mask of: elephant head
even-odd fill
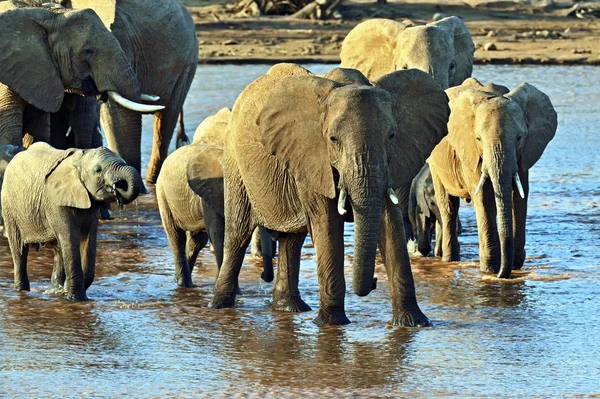
[[[467,78],[471,76],[473,63],[474,46],[470,33],[462,20],[457,17],[448,17],[433,23],[422,26],[415,26],[386,19],[371,19],[357,25],[344,39],[340,55],[342,67],[359,69],[372,81],[386,74],[397,70],[414,68],[429,73],[443,89],[461,84]]]
[[[22,97],[26,102],[46,112],[56,112],[60,109],[64,96],[64,92],[105,98],[109,96],[124,106],[142,112],[153,112],[164,107],[139,104],[134,102],[141,98],[154,99],[147,95],[141,97],[137,79],[117,40],[106,28],[94,11],[88,9],[76,11],[53,11],[42,8],[16,8],[0,14],[0,81]]]
[[[447,140],[458,156],[464,168],[480,172],[481,177],[474,192],[477,196],[485,184],[492,184],[495,197],[502,258],[498,277],[506,278],[510,276],[514,254],[512,201],[513,203],[513,188],[518,189],[522,198],[524,195],[518,175],[519,170],[525,171],[532,167],[541,156],[549,141],[554,137],[557,127],[557,115],[548,96],[529,84],[523,83],[510,91],[503,86],[489,85],[484,86],[476,80],[470,77],[463,85],[446,90],[450,99],[451,115],[449,120]],[[473,192],[473,186],[469,190]]]
[[[331,72],[324,78],[313,76],[290,76],[275,82],[257,119],[262,144],[294,178],[299,190],[310,198],[321,195],[333,200],[338,196],[338,212],[345,215],[347,204],[351,207],[355,224],[355,244],[353,289],[357,295],[367,295],[372,289],[378,235],[385,197],[396,198],[393,190],[410,181],[417,173],[436,144],[444,137],[449,110],[446,95],[429,75],[418,70],[400,71],[388,74],[372,84],[359,71],[339,69]]]
[[[116,202],[120,204],[126,204],[135,200],[140,192],[142,185],[142,180],[136,169],[127,165],[123,159],[105,147],[100,147],[95,149],[79,150],[72,149],[63,151],[52,150],[55,155],[46,177],[45,185],[47,195],[56,205],[87,209],[91,207],[91,201],[100,202]],[[44,143],[38,143],[33,146],[48,145]]]
[[[215,114],[208,117],[201,122],[194,134],[193,143],[197,143],[202,142],[214,144],[223,144],[225,136],[231,116],[231,110],[225,107],[221,109]]]

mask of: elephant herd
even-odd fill
[[[194,25],[180,2],[161,0],[150,10],[140,1],[69,0],[51,9],[14,0],[0,17],[0,136],[0,151],[12,159],[6,169],[1,197],[5,228],[13,256],[16,289],[29,290],[26,267],[28,246],[50,242],[55,252],[52,288],[80,301],[93,280],[98,210],[105,202],[129,203],[145,190],[140,177],[140,112],[155,112],[153,150],[146,181],[155,183],[160,216],[174,257],[176,282],[179,286],[192,287],[192,272],[198,253],[210,240],[219,269],[211,308],[232,308],[239,290],[238,277],[251,237],[260,238],[265,281],[273,280],[273,241],[279,244],[272,310],[292,312],[310,311],[299,290],[300,252],[308,233],[315,246],[319,287],[319,308],[316,324],[345,324],[344,222],[354,222],[353,292],[364,297],[376,288],[375,259],[378,249],[386,268],[392,305],[392,325],[424,326],[430,323],[418,306],[406,240],[417,239],[419,251],[428,256],[434,229],[437,255],[444,261],[459,261],[459,198],[474,202],[479,234],[480,270],[506,278],[525,261],[525,226],[529,188],[528,170],[537,162],[557,128],[557,115],[548,97],[529,83],[511,89],[491,83],[484,85],[472,77],[474,45],[466,25],[456,16],[425,25],[379,19],[361,22],[344,38],[340,65],[321,77],[296,64],[278,64],[246,87],[230,109],[223,109],[200,124],[190,145],[183,146],[167,157],[167,148],[178,120],[182,123],[182,105],[194,75],[198,49]],[[110,147],[123,158],[106,149],[56,149],[42,142],[20,151],[21,140],[46,141],[58,148],[57,136],[66,147],[93,147],[98,139],[83,140],[85,130],[97,136],[101,121]],[[168,12],[182,24],[159,24]],[[69,29],[77,29],[85,34],[68,35]],[[187,139],[181,129],[178,143]],[[22,192],[23,181],[32,189]],[[27,62],[33,56],[41,63]]]

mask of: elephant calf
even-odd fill
[[[216,114],[205,119],[195,132],[193,144],[179,148],[165,160],[157,181],[156,190],[160,213],[165,231],[174,255],[177,282],[179,286],[192,287],[191,274],[199,252],[206,244],[208,240],[212,243],[218,268],[222,266],[224,241],[224,202],[223,173],[221,162],[223,151],[222,143],[231,113],[229,109],[224,108]],[[262,250],[264,270],[261,278],[269,282],[273,280],[273,274],[271,238],[266,229],[261,228]]]
[[[54,269],[52,277],[53,288],[59,288],[65,282],[67,299],[86,300],[86,291],[94,280],[99,205],[107,202],[128,203],[136,199],[142,186],[141,177],[135,169],[126,165],[125,161],[105,147],[85,150],[75,149],[57,150],[45,143],[35,143],[27,150],[17,154],[7,167],[1,196],[6,233],[14,263],[14,282],[17,290],[30,290],[30,285],[26,269],[29,244],[50,243],[54,251]]]
[[[451,113],[448,125],[448,134],[433,151],[428,161],[432,175],[436,198],[440,211],[443,234],[442,241],[442,261],[459,261],[459,246],[456,231],[456,223],[460,197],[473,200],[477,220],[479,240],[480,268],[483,272],[496,273],[502,278],[508,278],[513,268],[520,269],[525,261],[525,230],[528,194],[528,171],[539,159],[550,140],[554,137],[557,126],[557,115],[548,96],[529,84],[523,83],[510,91],[506,87],[489,84],[485,86],[471,77],[460,86],[445,90],[450,100]]]

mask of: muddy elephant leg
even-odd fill
[[[514,245],[514,249],[515,253],[514,258],[513,269],[520,270],[524,263],[526,256],[525,248],[526,238],[526,228],[527,208],[529,189],[528,171],[519,169],[519,175],[524,192],[526,198],[522,198],[515,186],[513,190],[513,217],[514,223],[513,227]]]
[[[402,212],[403,222],[406,240],[414,240],[415,238],[413,227],[410,220],[409,213],[409,201],[411,185],[411,181],[399,188],[396,192],[399,200],[399,204]]]
[[[50,292],[56,294],[64,292],[64,286],[66,277],[65,274],[64,263],[62,259],[62,253],[60,248],[58,244],[53,246],[54,259],[52,275],[51,276],[51,283]]]
[[[416,232],[415,237],[417,240],[417,248],[419,253],[423,256],[428,256],[431,251],[431,218],[426,217],[424,213],[420,212],[418,216],[417,215],[418,219],[415,230]]]
[[[501,256],[501,249],[496,220],[496,206],[492,184],[488,182],[483,187],[480,194],[473,197],[473,203],[476,215],[478,230],[479,245],[480,271],[487,273],[498,273],[500,268]]]
[[[80,242],[80,232],[69,231],[59,235],[58,240],[65,268],[65,288],[67,299],[81,301],[87,300],[85,289],[85,283],[82,265]],[[63,231],[67,231],[65,227]]]
[[[190,232],[186,232],[186,249],[187,263],[192,273],[200,250],[205,247],[209,239],[209,235],[205,232],[200,232],[194,233]]]
[[[141,131],[142,127],[141,114],[137,112],[126,109],[109,99],[107,102],[102,104],[100,113],[102,125],[106,136],[108,147],[119,155],[125,160],[127,164],[133,167],[141,173]]]
[[[96,245],[98,219],[96,218],[92,221],[92,225],[87,235],[81,239],[81,248],[80,248],[82,263],[82,268],[84,279],[85,290],[89,289],[95,278]]]
[[[413,277],[404,235],[403,220],[401,210],[386,197],[379,233],[379,246],[383,261],[385,265],[390,288],[390,295],[392,303],[392,325],[412,327],[429,325],[429,320],[421,311],[417,302]]]
[[[225,231],[223,263],[216,282],[216,290],[212,301],[209,306],[216,309],[234,307],[235,299],[238,288],[238,279],[245,253],[251,239],[256,224],[252,222],[250,202],[234,161],[224,159],[225,184],[224,188],[225,196]]]
[[[251,241],[251,248],[250,252],[253,257],[257,258],[262,257],[262,249],[261,234],[258,227],[254,230]]]
[[[255,231],[255,233],[258,229],[260,243],[262,261],[263,265],[263,270],[261,274],[261,278],[266,282],[272,282],[274,277],[273,270],[273,259],[275,251],[275,243],[272,239],[271,235],[264,226],[259,226]],[[300,244],[300,252],[301,250],[302,244]]]
[[[14,286],[17,291],[30,291],[30,284],[27,271],[27,260],[29,248],[28,244],[22,245],[24,244],[11,243],[10,247],[13,259],[14,267]]]
[[[458,217],[460,198],[449,195],[435,174],[436,173],[432,173],[436,201],[440,212],[440,221],[442,232],[441,243],[442,261],[447,262],[460,260],[460,248],[456,231],[456,220]]]
[[[218,269],[220,270],[223,262],[223,257],[225,234],[225,218],[213,210],[209,205],[202,201],[202,207],[206,229],[212,245]]]
[[[289,234],[287,233],[279,233],[278,240],[280,245],[278,261],[277,276],[272,293],[273,297],[273,310],[277,311],[294,312],[299,312],[310,311],[311,309],[302,299],[298,288],[299,278],[301,252],[302,246],[306,237],[306,233]]]
[[[351,323],[345,313],[345,303],[344,305],[346,287],[344,273],[344,244],[343,239],[344,219],[337,213],[336,201],[325,201],[324,208],[320,207],[321,212],[317,212],[309,216],[310,230],[311,237],[315,247],[319,287],[319,312],[314,321],[317,325],[341,325]],[[280,258],[282,250],[280,244]]]
[[[435,225],[435,249],[434,256],[438,257],[442,257],[442,250],[443,230],[441,224],[439,220],[436,220]]]

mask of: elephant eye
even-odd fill
[[[96,172],[94,173],[101,173],[102,171],[102,167],[98,165],[99,166],[96,166],[94,171]]]
[[[396,137],[396,133],[397,132],[393,131],[389,134],[388,139],[391,140]]]
[[[519,136],[516,138],[517,142],[519,142],[521,140],[522,136]]]
[[[87,56],[91,56],[95,53],[95,49],[93,47],[89,46],[85,46],[83,50],[83,53]]]
[[[454,62],[452,62],[449,67],[449,71],[452,72],[454,71],[456,67],[456,63]]]
[[[408,69],[408,65],[406,64],[402,66],[403,71],[404,70],[407,70]]]
[[[339,143],[339,138],[335,136],[330,136],[329,138],[332,143],[337,144]]]
[[[481,141],[481,137],[479,136],[477,136],[476,139],[477,141]]]

